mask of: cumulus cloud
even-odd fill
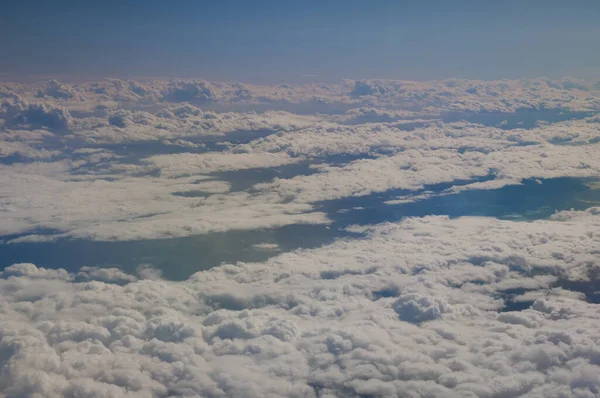
[[[409,322],[415,322],[415,323],[437,319],[444,313],[449,312],[452,310],[445,299],[434,297],[421,295],[417,293],[410,293],[399,297],[397,301],[391,305],[398,314],[400,319]]]
[[[297,223],[327,223],[324,213],[315,212],[311,205],[294,203],[278,203],[275,196],[251,194],[246,192],[228,193],[229,185],[199,173],[218,170],[215,164],[211,170],[198,169],[198,174],[192,169],[185,172],[186,176],[167,178],[148,176],[122,176],[117,179],[93,175],[75,177],[70,174],[74,163],[61,161],[52,163],[34,163],[23,165],[0,166],[2,173],[3,196],[0,200],[2,208],[11,210],[2,214],[1,234],[6,235],[33,233],[41,228],[58,232],[52,237],[29,236],[20,238],[14,241],[36,241],[67,236],[103,240],[121,240],[174,237],[225,231],[231,229],[248,229],[280,226]],[[204,197],[177,195],[187,191],[207,193]],[[172,177],[181,173],[165,167],[165,175]],[[94,158],[99,154],[91,153],[89,157]],[[225,164],[221,167],[233,167]]]
[[[202,114],[202,110],[189,104],[185,104],[187,105],[180,106],[173,109],[174,116],[175,115],[181,118],[185,118],[189,116],[198,116]]]
[[[215,87],[209,83],[202,81],[174,81],[169,84],[168,90],[164,95],[163,99],[168,101],[179,102],[189,102],[208,103],[217,101],[218,97],[218,92]]]
[[[591,202],[585,211],[565,210],[536,222],[499,221],[494,218],[430,216],[371,226],[353,226],[338,232],[348,236],[318,248],[291,251],[267,237],[251,241],[267,262],[224,264],[177,282],[161,279],[161,270],[142,264],[132,276],[117,268],[102,268],[90,262],[71,272],[28,263],[6,264],[0,275],[0,396],[5,397],[268,397],[401,396],[458,397],[583,397],[599,395],[598,298],[600,210]],[[402,189],[410,192],[386,202],[396,204],[471,190],[493,190],[531,178],[598,177],[600,125],[590,110],[598,110],[600,100],[591,83],[569,79],[535,79],[482,82],[457,79],[427,82],[364,80],[335,85],[258,85],[187,80],[106,81],[73,85],[54,81],[26,85],[7,83],[0,88],[2,101],[0,129],[0,232],[6,245],[76,239],[111,241],[176,238],[236,230],[258,230],[298,224],[322,224],[322,230],[338,228],[318,206],[321,202]],[[414,193],[430,184],[444,183],[445,190]],[[517,124],[521,115],[533,115],[527,124]]]
[[[54,106],[42,103],[35,103],[31,104],[16,95],[14,98],[3,101],[0,107],[1,113],[7,125],[21,127],[46,127],[53,130],[62,131],[67,130],[72,122],[71,116],[67,109]]]
[[[59,99],[70,99],[74,97],[73,90],[69,87],[64,85],[56,80],[50,80],[44,90],[37,91],[39,97],[50,96]]]
[[[503,184],[518,184],[521,180],[531,178],[552,178],[564,176],[577,177],[594,177],[600,175],[600,166],[594,154],[598,151],[598,144],[572,146],[545,144],[520,146],[506,144],[505,138],[500,136],[498,141],[486,145],[481,137],[473,137],[473,144],[477,145],[477,139],[482,143],[482,148],[473,147],[471,151],[462,151],[455,147],[462,139],[452,139],[445,142],[444,138],[437,142],[440,147],[435,149],[436,141],[420,141],[417,145],[424,149],[413,149],[401,151],[390,156],[381,156],[375,159],[361,159],[340,167],[322,167],[319,173],[287,179],[280,179],[271,183],[260,185],[261,189],[270,190],[274,189],[283,197],[306,202],[335,199],[348,196],[356,196],[393,189],[421,189],[425,185],[469,179],[486,175],[493,171],[497,182],[488,183],[488,187],[499,187]],[[362,148],[369,151],[368,141],[363,141]],[[349,137],[349,141],[334,145],[339,147],[353,141]],[[481,183],[467,188],[481,188]],[[448,144],[457,149],[443,148]],[[326,137],[320,145],[327,145]],[[414,147],[414,141],[406,144]],[[399,140],[394,140],[396,145],[400,144]]]
[[[134,124],[148,126],[155,124],[156,119],[153,115],[147,112],[141,111],[131,111],[123,109],[117,109],[119,110],[110,111],[108,114],[108,123],[112,126],[120,128],[124,128],[131,124]]]
[[[39,149],[25,142],[11,141],[0,141],[0,158],[4,158],[17,156],[24,159],[50,159],[55,156],[60,156],[63,152],[56,150]]]
[[[385,94],[387,90],[384,85],[377,81],[373,81],[369,82],[370,81],[359,80],[361,81],[355,81],[353,90],[350,93],[351,96],[360,96],[381,95]]]
[[[7,92],[4,110],[10,115],[1,146],[2,155],[44,160],[66,158],[58,162],[26,165],[17,163],[3,166],[5,194],[0,201],[10,212],[3,213],[3,234],[34,234],[17,240],[37,241],[49,238],[35,235],[37,229],[55,230],[58,236],[71,236],[107,240],[173,237],[227,230],[237,224],[239,230],[300,223],[327,223],[326,215],[315,210],[313,203],[398,189],[418,190],[427,185],[492,176],[492,180],[451,187],[444,194],[473,189],[495,189],[531,178],[592,177],[600,174],[600,164],[595,161],[600,131],[597,123],[589,123],[592,118],[543,125],[530,129],[505,130],[474,123],[415,119],[421,124],[405,130],[394,121],[346,125],[348,119],[323,115],[295,115],[285,112],[246,113],[205,111],[189,104],[161,107],[154,114],[145,110],[111,109],[100,118],[95,116],[73,118],[67,113],[62,114],[70,127],[70,135],[27,138],[28,133],[13,127],[12,122],[28,112],[30,105],[14,92]],[[229,194],[230,181],[217,181],[214,173],[267,168],[273,169],[303,162],[312,164],[309,172],[290,174],[249,185],[250,192]],[[140,148],[115,153],[111,148],[94,153],[68,152],[47,149],[39,142],[48,138],[61,141],[68,148],[72,140],[81,140],[97,147],[117,143],[140,143]],[[218,151],[209,151],[204,139],[213,142],[224,141]],[[425,199],[423,195],[391,200],[388,204]],[[371,114],[370,108],[361,108],[348,116]],[[120,90],[130,87],[130,82],[112,82]],[[203,192],[204,198],[180,195],[187,192]],[[459,81],[449,85],[456,88],[471,84]],[[54,112],[50,105],[39,105],[48,113]],[[402,112],[393,111],[393,118],[406,117]],[[348,156],[337,163],[333,159],[338,155]],[[66,198],[56,204],[55,196]]]
[[[417,82],[389,80],[371,80],[347,81],[340,84],[312,84],[298,85],[282,84],[273,86],[232,83],[209,82],[198,80],[164,80],[126,81],[118,79],[108,79],[97,82],[74,84],[61,83],[55,80],[28,85],[6,84],[5,87],[31,101],[37,97],[54,104],[59,103],[70,108],[91,111],[98,105],[149,106],[161,100],[169,102],[191,102],[206,106],[223,105],[225,109],[274,109],[303,112],[337,112],[364,106],[424,113],[439,113],[447,111],[469,111],[514,112],[520,109],[543,109],[596,110],[598,105],[597,91],[591,82],[566,78],[561,80],[535,79],[480,81],[454,79],[439,81]]]
[[[145,111],[121,109],[112,109],[102,112],[101,117],[92,117],[81,119],[75,119],[72,128],[72,135],[91,144],[121,143],[195,137],[199,139],[206,137],[222,136],[225,141],[228,133],[237,133],[263,131],[290,131],[314,124],[318,120],[314,116],[296,115],[285,112],[267,112],[260,114],[253,112],[243,113],[229,112],[225,113],[205,112],[189,104],[172,108],[162,108],[154,114]]]
[[[131,114],[132,113],[126,110],[119,110],[109,115],[108,120],[109,124],[113,126],[124,128],[127,124],[131,122],[128,118]]]
[[[366,239],[340,241],[322,248],[283,254],[264,263],[226,265],[196,274],[186,281],[120,279],[117,285],[96,270],[84,269],[86,277],[20,263],[6,269],[1,280],[0,345],[2,349],[0,387],[7,396],[208,396],[409,396],[491,397],[496,396],[593,396],[598,389],[598,348],[596,333],[600,320],[595,306],[552,286],[552,280],[544,284],[535,282],[540,274],[557,275],[574,267],[600,243],[595,233],[598,214],[569,220],[522,223],[475,218],[428,217],[368,228]],[[540,293],[527,310],[516,312],[503,310],[506,283]]]
[[[222,153],[205,153],[201,154],[185,153],[170,155],[159,155],[146,158],[143,160],[152,167],[158,169],[162,175],[169,176],[175,176],[201,174],[207,174],[222,171],[240,170],[252,168],[265,167],[276,167],[302,161],[304,157],[293,157],[285,153],[236,153],[224,152]]]

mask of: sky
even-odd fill
[[[340,1],[334,0],[293,2],[264,0],[256,1],[119,1],[85,2],[70,0],[48,2],[26,0],[17,2],[3,2],[0,12],[0,73],[7,75],[49,75],[93,77],[115,76],[196,77],[216,80],[270,83],[285,81],[337,81],[343,78],[381,78],[415,80],[441,79],[454,77],[484,80],[543,76],[554,78],[569,76],[592,79],[600,77],[599,25],[600,5],[595,1],[517,1],[479,2],[468,0],[442,1]]]

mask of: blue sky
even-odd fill
[[[0,72],[7,74],[48,74],[72,76],[139,76],[198,77],[210,79],[267,82],[316,80],[335,81],[344,78],[392,78],[422,80],[455,77],[480,79],[513,78],[538,76],[600,78],[600,4],[596,1],[439,1],[234,1],[104,1],[100,2],[64,1],[23,1],[3,4],[0,14]]]

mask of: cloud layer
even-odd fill
[[[343,114],[297,114],[280,111],[219,112],[205,108],[210,103],[231,101],[230,90],[247,91],[244,101],[256,101],[274,88],[187,81],[137,83],[112,80],[75,87],[52,81],[34,95],[34,87],[8,85],[3,93],[4,122],[0,151],[7,160],[2,169],[3,194],[0,204],[6,211],[1,214],[3,235],[21,235],[17,241],[37,241],[63,237],[120,240],[174,237],[238,229],[266,228],[298,223],[328,223],[327,219],[314,205],[318,202],[393,190],[419,190],[429,185],[494,175],[494,180],[453,189],[495,189],[530,178],[593,177],[600,175],[600,164],[596,161],[600,134],[596,116],[580,113],[577,119],[544,124],[543,117],[567,117],[569,110],[538,114],[542,119],[535,127],[506,129],[506,124],[483,125],[471,114],[463,114],[463,121],[444,121],[443,112],[455,108],[442,106],[426,107],[414,97],[404,111],[371,107],[354,108]],[[457,102],[469,87],[480,87],[469,95],[486,102],[492,87],[516,98],[532,90],[548,100],[558,94],[576,98],[578,93],[585,93],[587,101],[594,101],[595,90],[585,85],[546,81],[493,82],[374,82],[355,83],[361,87],[372,84],[377,93],[350,97],[374,97],[383,101],[399,101],[411,90],[449,89],[454,93],[447,97]],[[252,184],[243,192],[231,192],[232,182],[217,173],[288,168],[292,170],[300,170]],[[169,97],[182,90],[206,98],[201,101],[171,103]],[[299,101],[310,87],[278,87]],[[530,110],[505,116],[528,118],[537,111]],[[56,231],[53,237],[35,236],[37,230]],[[105,97],[112,107],[99,106],[100,97]],[[123,98],[138,98],[135,106]],[[81,111],[95,104],[95,112]],[[398,201],[419,200],[418,196]]]
[[[9,245],[51,245],[71,239],[100,241],[167,240],[240,230],[263,237],[248,240],[248,250],[260,251],[266,262],[223,264],[177,282],[162,279],[151,258],[130,275],[115,265],[83,263],[74,272],[8,259],[0,273],[0,397],[480,397],[600,397],[599,281],[600,269],[600,202],[579,198],[582,211],[564,208],[547,219],[527,222],[481,217],[450,218],[437,207],[418,217],[372,225],[368,218],[339,224],[337,216],[363,209],[361,199],[376,198],[382,214],[394,213],[384,206],[414,203],[467,191],[492,193],[503,187],[561,177],[578,178],[595,192],[600,171],[599,91],[594,83],[565,78],[486,82],[459,80],[424,82],[365,80],[330,84],[263,86],[195,80],[113,80],[76,84],[55,81],[29,84],[5,83],[0,88],[0,252]],[[269,240],[270,229],[310,223],[338,239],[291,250],[283,241]],[[210,241],[194,254],[199,268],[219,243]],[[294,249],[311,237],[298,236]]]
[[[450,396],[465,397],[529,396],[534,397],[595,396],[600,386],[597,376],[600,368],[597,332],[600,316],[595,305],[582,301],[580,295],[554,287],[561,278],[582,278],[582,270],[597,262],[599,214],[598,210],[568,215],[567,220],[519,223],[478,218],[449,219],[442,217],[429,217],[369,228],[367,239],[341,241],[319,249],[284,254],[264,263],[228,265],[201,272],[182,283],[147,279],[134,280],[113,270],[82,269],[79,275],[19,263],[5,269],[1,283],[0,388],[6,396],[101,396],[105,397],[196,396]],[[511,291],[511,300],[530,302],[528,310],[514,312],[504,309]]]

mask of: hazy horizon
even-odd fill
[[[551,78],[542,75],[516,78],[480,79],[474,79],[454,77],[449,77],[441,79],[424,79],[380,78],[371,76],[322,79],[316,76],[301,76],[297,79],[284,79],[276,81],[267,81],[247,79],[211,79],[198,75],[147,76],[135,75],[73,75],[51,74],[7,74],[0,73],[0,82],[11,83],[27,83],[38,84],[47,82],[51,80],[56,80],[62,83],[77,84],[93,83],[111,79],[132,80],[141,82],[178,80],[185,81],[203,81],[228,84],[237,83],[256,85],[275,85],[288,83],[297,84],[336,84],[351,83],[355,81],[388,81],[424,83],[442,81],[459,80],[473,82],[478,81],[485,82],[531,80],[544,80],[559,81],[567,79],[574,79],[592,83],[600,82],[600,77],[583,78],[567,75]]]
[[[143,3],[110,1],[98,3],[24,1],[5,5],[0,20],[0,72],[22,75],[36,74],[86,77],[126,76],[191,77],[209,80],[267,83],[312,80],[331,82],[345,78],[357,79],[372,78],[422,81],[455,78],[491,80],[540,77],[557,78],[566,76],[589,79],[599,78],[600,54],[598,42],[600,9],[594,1],[542,1],[483,3],[468,0],[416,2],[311,1],[296,3],[267,1],[247,2],[233,0],[214,3],[183,1],[172,7],[165,2],[154,0]]]

